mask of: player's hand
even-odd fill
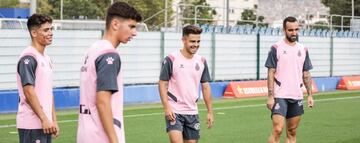
[[[55,138],[57,138],[59,136],[60,130],[57,122],[55,122],[57,121],[53,122],[53,127],[55,131],[55,132],[52,133],[52,137]]]
[[[170,121],[175,121],[175,117],[176,118],[174,113],[173,112],[170,108],[167,108],[164,110],[166,119]]]
[[[53,126],[50,121],[46,118],[46,120],[45,118],[42,122],[42,126],[44,134],[52,134],[53,132]]]
[[[207,114],[207,123],[208,129],[212,128],[213,124],[214,124],[214,120],[213,113],[211,112]]]
[[[308,107],[312,108],[314,106],[314,102],[312,94],[311,96],[309,96],[307,97],[307,101]]]
[[[267,104],[267,108],[270,110],[272,110],[273,107],[275,102],[273,97],[268,97]]]

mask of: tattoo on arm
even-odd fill
[[[268,89],[268,96],[274,96],[274,81],[275,69],[273,68],[269,68],[268,71],[267,83]]]
[[[168,82],[165,82],[164,85],[165,89],[168,90]]]
[[[306,71],[303,73],[303,81],[307,91],[308,95],[312,95],[312,86],[311,83],[312,85],[311,80],[311,76],[310,72]]]

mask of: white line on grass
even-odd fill
[[[237,106],[221,107],[217,108],[213,108],[213,110],[220,110],[235,109],[244,108],[255,107],[259,107],[263,106],[265,109],[265,104],[254,104],[252,105],[247,105]],[[360,98],[360,96],[352,96],[354,97],[349,97],[333,98],[323,99],[315,100],[316,102],[333,101],[338,100],[355,99]],[[124,116],[125,118],[136,117],[150,116],[155,115],[161,115],[164,113],[162,112],[159,112],[155,113],[140,114],[126,115]],[[76,122],[79,120],[61,120],[63,121],[58,121],[58,123],[65,123],[72,122]],[[0,125],[0,128],[16,127],[15,123],[10,125]],[[199,111],[204,111],[207,109],[199,109]]]

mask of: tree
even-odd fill
[[[188,6],[181,6],[180,8],[181,12],[181,16],[184,18],[183,23],[186,24],[194,24],[195,22],[195,8],[194,6],[197,6],[201,5],[201,7],[197,7],[197,11],[198,9],[196,17],[198,20],[197,19],[197,24],[209,24],[213,23],[213,18],[216,13],[215,9],[211,8],[209,4],[205,1],[207,0],[180,0],[182,1],[178,4],[188,4]],[[189,4],[192,5],[194,5],[193,6],[189,6]]]
[[[17,0],[0,0],[0,8],[14,8],[18,6],[19,5],[19,1]]]
[[[324,30],[325,29],[329,29],[328,25],[327,27],[328,23],[323,21],[317,21],[319,22],[315,22],[313,26],[310,27],[313,29],[320,29]]]
[[[129,4],[134,6],[141,14],[143,18],[143,20],[146,20],[145,22],[148,26],[150,30],[157,30],[164,26],[165,18],[165,0],[119,0],[125,2],[126,2]],[[171,7],[172,7],[173,0],[167,0],[168,5],[167,16],[168,21],[167,25],[170,26],[172,26],[171,25],[170,21],[174,18],[170,17],[172,16],[174,12]],[[147,19],[147,18],[148,18],[154,15],[154,17]]]
[[[241,17],[241,21],[238,21],[237,24],[240,25],[253,25],[254,28],[256,25],[256,13],[255,15],[254,10],[249,9],[245,9],[242,13]],[[258,16],[258,26],[261,27],[267,27],[268,25],[268,23],[262,23],[265,18],[264,16]]]
[[[111,1],[109,0],[103,1],[105,0],[63,0],[63,19],[90,19],[105,20],[106,11]],[[164,0],[114,0],[114,2],[119,1],[125,2],[135,7],[139,12],[142,16],[144,20],[149,17],[164,9],[165,7]],[[151,27],[160,27],[164,25],[164,12],[163,12],[144,22]],[[60,19],[60,0],[50,0],[50,4],[53,6],[53,10],[49,13],[56,19]],[[173,14],[173,10],[171,9],[171,5],[173,0],[168,0],[168,21],[171,21],[171,15]]]
[[[326,6],[330,8],[330,14],[344,15],[351,16],[352,14],[352,5],[351,0],[321,0],[322,3]],[[360,0],[354,0],[354,15],[356,16],[360,16]],[[333,21],[332,24],[335,25],[341,25],[341,18],[339,17],[333,17]],[[350,25],[350,18],[344,18],[343,25],[348,26]],[[340,27],[333,27],[336,29],[340,29]]]
[[[109,2],[105,1],[89,0],[63,0],[63,18],[66,19],[104,19],[105,15],[105,4],[110,4],[110,0]],[[61,5],[60,0],[51,0],[50,2],[53,7],[54,7],[52,11],[50,12],[52,17],[56,19],[60,19],[60,9]]]
[[[53,9],[53,6],[47,1],[49,0],[37,0],[37,8],[36,12],[39,13],[43,13],[50,14]]]

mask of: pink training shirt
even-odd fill
[[[280,40],[272,46],[267,59],[265,66],[269,68],[275,68],[276,70],[275,74],[274,95],[275,98],[281,98],[294,99],[298,100],[303,99],[303,92],[301,87],[303,86],[303,71],[308,71],[313,68],[309,57],[308,50],[302,44],[298,43],[293,46],[286,44],[284,40]]]
[[[108,138],[101,123],[96,104],[96,93],[99,91],[110,91],[113,93],[111,97],[111,105],[113,117],[114,124],[114,128],[117,136],[120,143],[125,143],[124,127],[123,116],[123,85],[121,73],[120,69],[121,63],[119,54],[109,41],[105,40],[99,40],[92,45],[88,50],[82,67],[81,66],[80,83],[80,108],[77,137],[77,143],[109,143]]]
[[[52,121],[52,109],[53,105],[52,78],[52,63],[49,56],[44,53],[44,55],[41,54],[34,48],[30,46],[28,48],[24,49],[20,56],[20,59],[18,63],[17,70],[17,83],[19,95],[20,100],[19,100],[17,116],[16,115],[17,128],[22,129],[42,129],[42,125],[40,120],[36,114],[32,109],[28,103],[23,91],[23,86],[28,85],[33,85],[34,87],[35,93],[39,101],[41,108],[51,123]]]
[[[193,115],[198,114],[197,102],[199,97],[199,88],[200,83],[208,82],[211,80],[210,77],[207,64],[205,58],[199,55],[195,54],[192,59],[188,59],[183,56],[180,51],[171,54],[166,57],[163,63],[160,76],[160,80],[169,81],[168,90],[168,101],[174,113],[189,115]]]

